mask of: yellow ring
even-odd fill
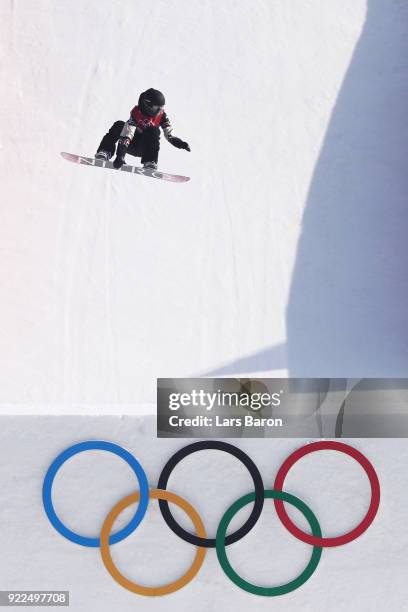
[[[188,571],[182,576],[174,582],[158,587],[147,587],[133,582],[121,574],[115,565],[110,554],[109,541],[110,534],[114,523],[121,512],[131,505],[138,502],[141,494],[137,492],[126,497],[115,505],[108,515],[103,525],[100,537],[100,549],[104,565],[114,580],[129,591],[146,596],[159,596],[172,593],[183,587],[191,581],[200,569],[205,557],[206,549],[201,547],[197,547],[197,551],[193,563]],[[177,505],[186,512],[192,521],[196,530],[197,535],[203,538],[207,537],[204,525],[200,517],[197,512],[187,501],[175,494],[166,490],[156,489],[150,489],[150,498],[159,499],[164,499]]]

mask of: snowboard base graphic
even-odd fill
[[[161,172],[161,171],[125,164],[119,169],[115,169],[112,162],[78,155],[64,152],[60,152],[63,158],[71,162],[91,166],[93,166],[127,172],[146,176],[171,182],[180,183],[189,181],[191,177]]]

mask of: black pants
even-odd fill
[[[148,127],[141,133],[136,132],[134,137],[129,146],[127,152],[131,155],[141,158],[141,163],[152,162],[157,163],[160,146],[160,128]],[[120,136],[124,123],[123,121],[116,121],[102,139],[97,151],[108,151],[111,157],[115,154],[116,144]]]

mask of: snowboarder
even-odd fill
[[[94,157],[106,161],[113,157],[116,147],[116,157],[113,162],[114,167],[118,169],[125,163],[126,152],[140,158],[144,167],[156,170],[157,166],[160,143],[160,128],[162,128],[165,137],[174,147],[191,151],[188,143],[172,135],[172,126],[166,113],[163,109],[165,102],[164,95],[158,90],[151,88],[140,94],[138,105],[133,108],[129,119],[125,122],[116,120],[102,140]]]

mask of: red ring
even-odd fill
[[[321,441],[313,443],[307,444],[294,452],[284,461],[277,474],[273,488],[282,491],[284,481],[290,468],[301,458],[310,453],[320,450],[334,450],[345,453],[355,459],[364,469],[369,479],[371,487],[371,501],[367,513],[359,525],[349,532],[343,535],[327,538],[321,538],[305,533],[296,526],[291,520],[287,514],[282,500],[274,499],[275,508],[281,521],[291,534],[306,543],[321,547],[330,547],[339,546],[351,542],[362,534],[370,525],[374,519],[378,510],[380,499],[380,484],[376,473],[371,463],[364,455],[354,448],[341,442],[331,441]]]

